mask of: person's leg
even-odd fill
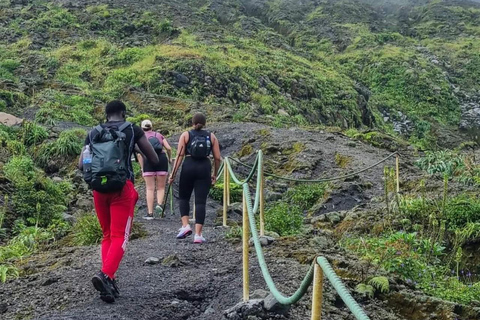
[[[165,189],[167,177],[167,173],[164,174],[164,172],[157,172],[156,182],[157,192],[157,204],[161,206],[164,202],[165,193]]]
[[[118,290],[116,293],[112,286],[113,280],[109,279],[107,275],[103,271],[108,264],[108,256],[112,246],[111,237],[111,212],[110,207],[112,198],[112,194],[104,194],[94,191],[94,201],[98,219],[103,233],[103,238],[101,247],[102,259],[102,271],[95,275],[92,279],[92,283],[96,290],[100,292],[100,298],[107,303],[111,303],[115,301],[115,296],[118,296]]]
[[[182,166],[182,169],[180,177],[179,192],[179,205],[181,216],[182,226],[179,231],[177,235],[177,239],[183,239],[187,236],[191,235],[192,231],[189,222],[189,214],[190,206],[189,202],[193,190],[194,174],[195,173],[191,170],[195,168],[191,165],[193,165],[190,159],[186,159]]]
[[[110,206],[111,194],[105,194],[94,191],[93,194],[95,209],[98,220],[102,230],[103,238],[101,244],[101,248],[102,268],[105,264],[106,258],[111,244],[110,235]]]
[[[206,214],[206,203],[208,195],[210,190],[211,184],[211,165],[209,159],[200,164],[198,170],[199,175],[199,179],[195,180],[194,185],[195,199],[196,215],[195,236],[202,236],[202,232]]]
[[[135,205],[138,199],[138,194],[132,182],[128,180],[121,193],[117,193],[112,199],[112,202],[110,207],[111,215],[111,220],[110,233],[111,243],[105,264],[102,270],[106,275],[112,279],[115,279],[115,274],[123,257],[128,241],[133,219]]]
[[[179,190],[179,204],[180,212],[182,219],[182,226],[184,227],[188,225],[189,223],[190,199],[194,186],[194,173],[192,169],[195,169],[193,161],[189,161],[187,158],[182,167],[182,170],[180,175]]]
[[[155,177],[154,175],[150,175],[150,173],[145,173],[144,178],[146,185],[146,193],[147,207],[148,213],[149,215],[153,215],[154,203],[155,183]]]

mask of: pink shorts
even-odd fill
[[[144,177],[148,177],[163,176],[167,176],[168,174],[168,172],[164,171],[159,171],[155,172],[143,172],[142,175]]]

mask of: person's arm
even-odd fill
[[[214,160],[214,171],[212,177],[212,184],[213,186],[216,182],[217,175],[221,164],[221,156],[219,144],[218,140],[214,134],[212,132],[211,136],[212,142],[212,149]]]
[[[185,156],[186,147],[188,142],[189,136],[188,132],[184,132],[179,138],[178,151],[172,172],[169,178],[169,184],[173,183],[176,174]]]
[[[166,151],[169,161],[173,160],[172,159],[172,151],[171,147],[168,142],[165,138],[164,136],[163,139],[163,145]]]
[[[153,165],[157,165],[159,164],[159,160],[157,155],[153,147],[147,139],[145,135],[144,135],[138,140],[137,144],[141,152]]]

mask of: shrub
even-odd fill
[[[298,234],[301,230],[303,223],[303,215],[300,209],[296,206],[292,206],[284,202],[280,202],[267,209],[265,213],[265,229],[271,231],[275,232],[282,236],[293,235]]]
[[[38,151],[38,156],[37,161],[40,166],[45,167],[51,159],[66,160],[71,160],[72,157],[77,157],[81,152],[86,134],[86,131],[82,129],[73,129],[71,130],[67,130],[62,132],[57,140],[44,145]]]
[[[103,236],[101,228],[97,218],[94,214],[85,214],[78,218],[73,227],[74,243],[76,245],[94,245],[100,243]]]
[[[303,210],[307,210],[320,201],[323,201],[328,189],[328,185],[324,183],[310,183],[306,184],[301,184],[293,189],[289,189],[286,195],[288,203],[297,206]]]
[[[445,217],[447,220],[448,229],[452,230],[466,226],[469,222],[476,222],[480,221],[480,201],[476,198],[464,195],[462,195],[448,201],[445,208]]]
[[[34,123],[28,121],[23,123],[23,138],[25,145],[29,146],[41,144],[48,136],[48,133],[46,129]]]
[[[241,202],[242,200],[243,191],[242,187],[234,183],[230,183],[230,202],[232,203],[237,202]],[[221,202],[223,205],[223,193],[224,183],[216,183],[210,190],[209,194],[212,199]]]
[[[35,169],[33,161],[30,157],[26,156],[16,156],[11,158],[9,162],[5,165],[4,170],[6,177],[10,180],[15,183],[16,180],[20,178],[33,179],[35,175]]]
[[[434,174],[439,173],[446,174],[450,176],[458,175],[460,170],[465,167],[465,156],[457,154],[451,151],[438,151],[436,152],[426,152],[425,156],[416,161],[416,165],[421,169],[425,171],[430,174]]]
[[[35,169],[32,159],[26,156],[15,156],[5,165],[4,169],[6,177],[11,181],[16,190],[12,197],[14,209],[17,218],[21,218],[31,225],[37,225],[43,227],[47,227],[53,220],[61,218],[62,213],[66,210],[66,206],[72,186],[69,182],[55,183],[42,172]]]

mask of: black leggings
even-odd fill
[[[179,203],[181,216],[189,216],[190,208],[190,199],[193,189],[195,192],[195,207],[196,209],[195,216],[197,224],[204,224],[206,212],[206,203],[211,184],[211,163],[208,158],[202,159],[194,159],[190,157],[186,157],[182,167],[180,178],[179,191]]]

